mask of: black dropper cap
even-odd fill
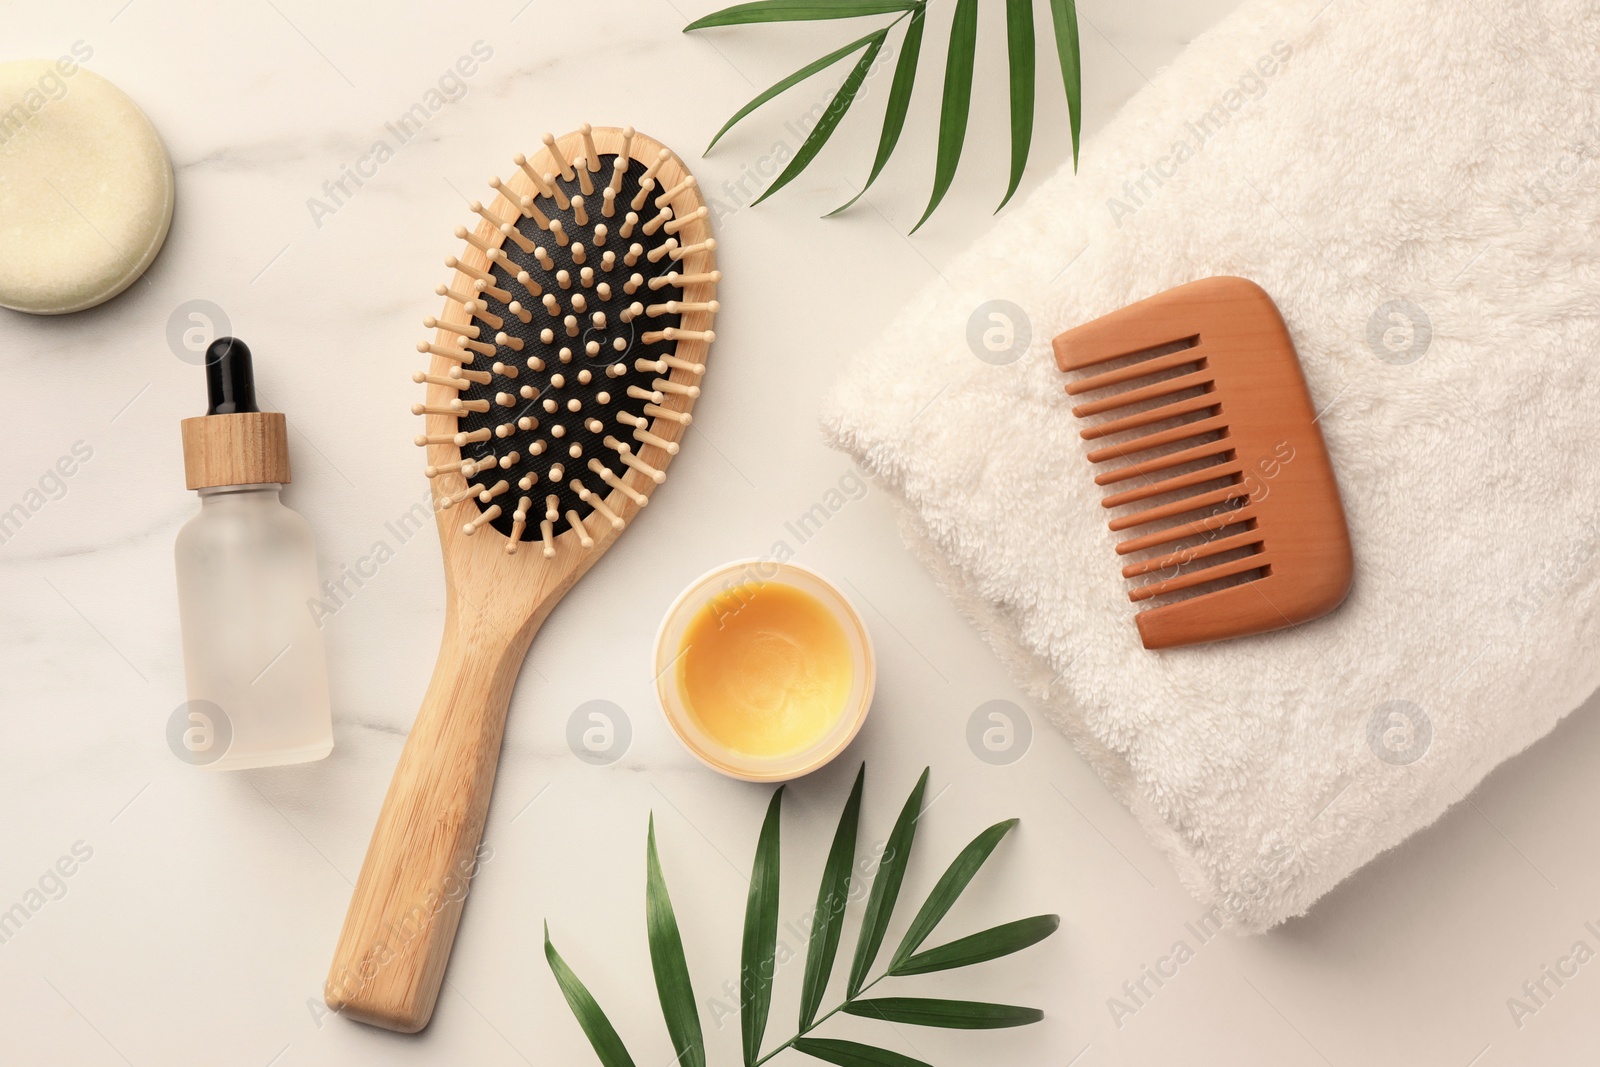
[[[255,397],[251,351],[245,343],[233,337],[220,337],[207,348],[205,361],[208,397],[208,415],[228,414],[259,411]]]

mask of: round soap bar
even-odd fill
[[[162,247],[172,218],[175,185],[171,164],[159,136],[141,110],[118,87],[66,58],[60,61],[22,61],[0,64],[0,306],[37,314],[59,314],[90,308],[116,295],[141,276]]]

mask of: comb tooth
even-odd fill
[[[453,443],[459,447],[464,445],[488,440],[492,432],[487,428],[480,429],[468,432],[460,432],[453,435]]]
[[[556,553],[553,529],[553,524],[559,516],[557,511],[558,497],[552,494],[546,496],[546,510],[544,519],[540,522],[540,529],[544,558],[552,558]]]
[[[567,246],[569,242],[569,238],[561,221],[557,219],[551,221],[550,231],[554,237],[558,245],[563,247]]]
[[[554,260],[543,246],[537,247],[533,254],[543,269],[548,270],[554,269]]]
[[[494,281],[493,276],[478,268],[472,266],[454,256],[447,256],[443,262],[447,268],[458,270],[477,280],[482,281],[492,285]]]
[[[575,221],[580,225],[588,225],[589,217],[584,196],[572,197],[572,205]],[[592,187],[584,192],[588,195],[592,195],[593,191]]]
[[[636,385],[628,385],[627,394],[630,398],[644,400],[659,405],[663,403],[665,398],[660,391],[650,391]]]
[[[427,316],[421,321],[426,329],[435,329],[450,333],[458,334],[468,338],[476,339],[480,332],[478,327],[474,325],[443,322],[432,316]]]
[[[625,126],[622,131],[622,146],[618,158],[626,163],[631,157],[631,149],[636,130],[631,126]]]
[[[502,512],[500,505],[492,505],[477,517],[462,525],[463,533],[470,536],[476,532],[479,527],[489,524],[499,517]]]
[[[492,379],[492,375],[485,371],[469,370],[458,366],[450,368],[447,377],[480,384],[488,384]]]
[[[552,158],[558,165],[561,178],[566,181],[572,181],[575,175],[570,165],[561,150],[553,134],[547,132],[542,136],[542,141]],[[552,176],[547,175],[547,180]]]
[[[692,415],[687,412],[682,412],[652,404],[646,404],[643,410],[646,415],[671,421],[687,426],[692,423]]]
[[[585,158],[581,158],[575,162],[580,189],[585,196],[592,196],[595,190]],[[575,203],[577,198],[573,198]]]
[[[513,515],[513,526],[511,536],[505,548],[506,554],[515,554],[525,529],[527,516],[530,506],[530,500],[526,496],[519,499],[517,508]]]
[[[1203,482],[1213,482],[1218,478],[1231,478],[1246,471],[1241,462],[1225,462],[1212,467],[1205,467],[1199,470],[1190,470],[1189,474],[1182,474],[1175,478],[1166,478],[1165,482],[1150,482],[1137,488],[1112,494],[1101,502],[1101,507],[1118,507],[1138,501],[1146,501],[1154,496],[1179,490],[1186,490],[1191,485],[1199,485]]]
[[[581,518],[575,510],[568,510],[566,516],[569,526],[578,536],[581,547],[585,549],[593,548],[594,542]]]
[[[603,482],[615,490],[621,492],[641,508],[647,506],[648,498],[641,493],[624,483],[616,474],[597,459],[591,458],[587,465],[590,470],[600,477]]]
[[[588,123],[583,123],[579,128],[585,147],[588,172],[598,172],[601,167],[597,148],[592,136],[592,126]]]
[[[1228,424],[1222,416],[1212,416],[1163,431],[1137,438],[1121,444],[1108,446],[1088,452],[1089,462],[1097,464],[1111,459],[1126,458],[1138,452],[1183,440],[1196,435],[1224,430]]]
[[[715,238],[709,238],[698,243],[675,248],[670,255],[674,261],[679,261],[697,252],[706,251],[714,251],[717,247],[717,242]]]
[[[708,282],[714,284],[721,281],[721,271],[714,271],[705,273],[683,274],[674,271],[664,275],[651,279],[648,284],[651,290],[658,290],[668,285],[682,288],[695,284]]]
[[[641,185],[639,191],[630,203],[630,207],[635,211],[642,209],[657,185],[651,174],[651,170],[647,170],[646,174],[641,180]]]
[[[487,303],[483,301],[473,300],[470,304],[464,305],[472,317],[486,324],[492,329],[500,329],[504,324],[504,319],[499,316],[489,312]]]
[[[1213,381],[1209,370],[1201,370],[1075,406],[1072,410],[1075,416],[1086,417],[1178,392],[1185,389],[1208,385]]]
[[[1194,571],[1184,575],[1138,587],[1129,593],[1130,601],[1139,602],[1164,594],[1178,591],[1215,580],[1259,569],[1269,564],[1264,553],[1255,553],[1241,558]]]
[[[1248,496],[1253,490],[1247,485],[1241,482],[1202,494],[1186,498],[1130,515],[1118,517],[1108,524],[1111,531],[1120,531],[1221,503]]]
[[[587,253],[582,242],[576,242],[571,245],[570,254],[575,264],[581,265],[587,262]]]
[[[1122,577],[1131,578],[1171,567],[1178,567],[1188,562],[1216,555],[1239,548],[1261,543],[1261,534],[1255,530],[1247,530],[1239,533],[1173,552],[1163,556],[1129,564],[1122,569]]]
[[[623,262],[625,266],[631,267],[637,264],[639,258],[643,255],[645,250],[641,244],[635,243],[630,246],[628,251],[623,258]],[[625,233],[621,236],[625,238],[629,235]]]
[[[485,412],[490,411],[490,402],[484,399],[464,401],[454,398],[450,403],[451,413],[459,415],[464,411]]]
[[[1220,512],[1192,522],[1172,527],[1147,535],[1120,542],[1116,545],[1117,555],[1125,555],[1207,533],[1232,525],[1248,522],[1259,517],[1251,504],[1241,508]]]
[[[462,339],[460,343],[465,348],[469,349],[487,356],[491,356],[495,354],[495,347],[487,342],[466,339]]]
[[[623,292],[627,295],[632,295],[643,285],[644,281],[643,276],[638,273],[633,273],[623,287]]]
[[[516,275],[516,281],[531,298],[539,298],[543,292],[542,285],[528,272],[524,270],[519,270]],[[521,304],[516,304],[515,311]],[[524,323],[529,320],[523,319]]]
[[[469,209],[498,228],[508,225],[508,220],[484,206],[481,202],[474,200],[469,203]]]
[[[626,239],[631,238],[633,232],[639,221],[638,215],[634,211],[630,211],[625,215],[623,223],[619,231],[621,238]],[[636,245],[634,247],[642,251],[642,246]]]
[[[1092,440],[1209,408],[1220,408],[1220,400],[1213,394],[1207,393],[1146,411],[1090,426],[1079,432],[1082,440]]]
[[[569,487],[576,493],[581,501],[587,503],[609,523],[613,529],[619,530],[623,528],[625,521],[608,507],[602,497],[588,489],[581,479],[573,478],[569,483]]]
[[[670,238],[661,245],[651,250],[646,257],[650,263],[656,263],[671,255],[679,243],[676,238]]]
[[[541,196],[550,197],[554,194],[544,177],[532,168],[525,156],[519,153],[513,157],[513,161],[531,181]]]
[[[656,215],[642,225],[641,230],[647,236],[653,235],[665,224],[674,217],[671,207],[663,207]]]
[[[1116,483],[1232,451],[1235,443],[1229,438],[1224,437],[1217,440],[1168,454],[1149,460],[1105,471],[1095,476],[1095,484],[1104,486]]]
[[[533,315],[517,301],[513,300],[507,305],[508,311],[516,317],[524,324],[530,323]]]
[[[520,198],[519,205],[525,216],[533,219],[541,230],[549,230],[551,224],[549,219],[537,205],[534,198],[525,196]]]
[[[412,380],[419,384],[431,384],[444,386],[458,390],[464,390],[470,388],[469,382],[447,377],[437,376],[418,371],[413,373]]]
[[[616,195],[615,188],[608,187],[603,191],[602,216],[608,218],[614,217],[615,213],[615,201]],[[617,179],[614,171],[613,182]]]
[[[694,189],[697,185],[697,179],[692,175],[686,177],[677,184],[655,198],[654,203],[656,207],[663,207],[671,201],[679,194],[688,189]]]
[[[490,367],[493,374],[512,379],[519,377],[520,372],[518,368],[513,365],[500,362],[496,362]],[[520,343],[514,347],[520,348],[522,347]],[[512,337],[511,340],[518,340]]]
[[[456,238],[463,240],[473,247],[483,252],[492,260],[496,259],[497,248],[478,236],[475,232],[467,230],[464,226],[456,226],[453,232]]]
[[[720,302],[715,300],[695,302],[671,300],[663,303],[650,305],[647,310],[648,314],[653,317],[669,314],[678,314],[695,311],[708,311],[714,313],[720,311]]]
[[[448,360],[464,364],[471,364],[475,359],[475,354],[470,352],[447,348],[421,340],[416,346],[418,353],[438,355]]]
[[[642,176],[641,181],[648,180],[653,181],[655,176],[659,169],[665,162],[671,158],[671,153],[667,148],[662,148],[658,153],[656,159],[647,167]]]
[[[666,223],[663,229],[668,234],[675,234],[697,221],[707,218],[709,214],[709,208],[703,205],[688,214],[680,216]]]
[[[537,246],[529,240],[512,224],[506,223],[500,227],[501,232],[524,252],[531,255]]]
[[[1194,346],[1139,362],[1127,366],[1071,382],[1066,387],[1067,395],[1077,395],[1196,362],[1203,357]]]
[[[469,486],[467,488],[452,494],[448,494],[441,498],[441,507],[447,510],[462,502],[475,493],[476,491],[473,487]]]
[[[617,453],[622,463],[648,477],[656,484],[661,484],[665,479],[665,473],[640,459],[633,452],[631,446],[618,440],[613,436],[608,435],[603,440],[604,444]]]
[[[435,288],[436,295],[444,296],[456,303],[464,305],[476,301],[476,294],[468,294],[452,289],[445,285],[440,285]]]
[[[609,229],[606,224],[601,223],[595,226],[593,232],[593,244],[598,247],[604,245],[609,233]]]
[[[421,448],[434,444],[450,444],[454,443],[455,434],[424,434],[414,436],[414,444]]]
[[[555,175],[551,173],[545,173],[544,178],[559,209],[566,210],[570,207],[570,200],[562,187],[555,179]]]
[[[475,291],[481,294],[486,294],[504,302],[510,301],[512,293],[494,286],[492,282],[477,278],[474,282]]]
[[[663,393],[683,395],[696,399],[700,394],[700,388],[695,385],[687,385],[671,381],[670,379],[657,378],[652,381],[652,387],[659,393]]]
[[[687,330],[670,327],[660,331],[650,331],[643,334],[641,339],[643,343],[650,344],[665,340],[682,340],[712,342],[716,339],[714,331],[708,330],[701,331]]]
[[[483,503],[488,503],[510,490],[510,485],[507,480],[501,479],[492,488],[484,490],[478,494],[478,499]]]

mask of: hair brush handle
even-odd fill
[[[512,689],[539,619],[516,622],[459,606],[451,598],[437,664],[387,793],[348,910],[325,988],[325,1000],[332,1009],[362,1022],[410,1034],[425,1027],[433,1012],[471,878],[475,871]]]

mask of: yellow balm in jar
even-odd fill
[[[783,781],[818,768],[843,749],[856,734],[870,704],[875,672],[869,639],[858,615],[840,592],[815,573],[790,564],[756,561],[720,567],[693,584],[669,610],[657,642],[657,687],[668,721],[692,753],[721,772],[756,781]]]

